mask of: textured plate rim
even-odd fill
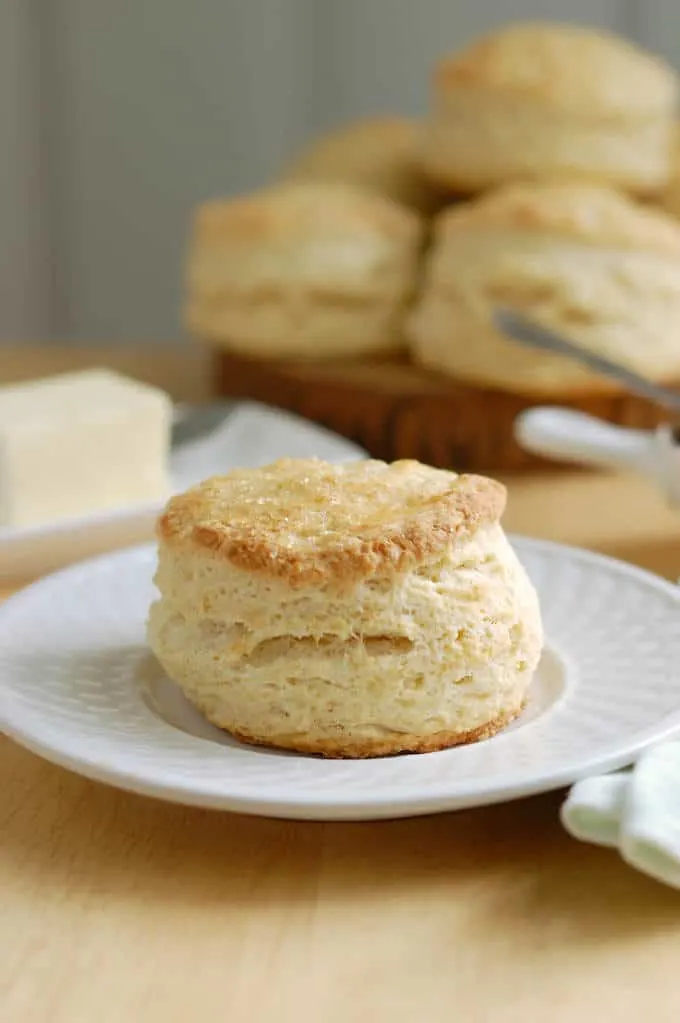
[[[584,777],[621,768],[631,763],[636,755],[651,744],[665,739],[680,728],[680,709],[659,723],[641,731],[603,755],[595,752],[587,758],[582,755],[549,772],[532,771],[504,783],[482,781],[457,788],[454,780],[428,784],[426,792],[367,796],[355,799],[326,794],[322,797],[302,794],[289,799],[257,799],[235,793],[207,791],[193,780],[166,782],[159,778],[128,770],[110,760],[102,762],[81,752],[76,757],[57,743],[41,737],[38,730],[30,726],[41,719],[29,718],[29,728],[11,716],[11,700],[3,700],[0,716],[0,731],[33,753],[50,762],[92,780],[134,793],[176,803],[258,816],[329,821],[387,819],[425,815],[509,801],[563,788]],[[652,572],[612,557],[558,542],[509,534],[509,538],[521,555],[523,550],[554,552],[594,567],[607,567],[663,593],[680,606],[680,588]],[[31,584],[6,600],[0,608],[0,617],[31,599],[34,592],[48,581],[67,579],[103,562],[130,558],[154,551],[154,545],[146,543],[74,563]],[[566,657],[578,661],[569,650]],[[447,751],[427,755],[446,755]]]

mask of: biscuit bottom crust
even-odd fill
[[[519,716],[527,703],[523,697],[517,706],[505,710],[493,719],[472,730],[464,731],[440,731],[426,735],[408,734],[395,734],[388,738],[374,739],[343,737],[336,739],[328,737],[316,739],[302,735],[278,736],[276,740],[255,735],[237,728],[228,728],[213,721],[220,728],[246,744],[316,755],[329,759],[367,759],[409,753],[424,753],[440,751],[455,746],[469,744],[493,737]]]

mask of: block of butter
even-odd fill
[[[170,397],[157,389],[106,370],[93,369],[0,388],[0,527],[24,527],[67,518],[103,512],[130,505],[163,500],[169,493],[168,463],[172,408]]]

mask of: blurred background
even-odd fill
[[[367,115],[396,113],[419,116],[425,109],[431,61],[492,26],[514,19],[543,18],[603,26],[626,35],[680,64],[680,0],[305,0],[0,0],[0,125],[3,143],[0,178],[0,341],[65,339],[87,342],[182,343],[179,311],[183,254],[191,209],[204,198],[247,191],[266,182],[307,139],[346,120]]]

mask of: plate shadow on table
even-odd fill
[[[512,933],[514,918],[551,937],[585,944],[619,942],[644,932],[678,932],[680,895],[630,870],[614,852],[582,845],[563,833],[558,821],[559,794],[429,818],[357,824],[276,821],[182,807],[122,792],[83,779],[44,762],[4,739],[5,785],[14,791],[9,813],[0,822],[0,860],[5,861],[6,876],[16,876],[37,895],[58,889],[99,905],[102,898],[125,902],[140,899],[177,910],[201,907],[210,912],[263,911],[274,903],[292,912],[307,912],[322,898],[327,915],[335,904],[344,913],[367,914],[372,904],[413,903],[414,913],[427,913],[428,903],[449,900],[454,917],[467,902],[504,933]]]

